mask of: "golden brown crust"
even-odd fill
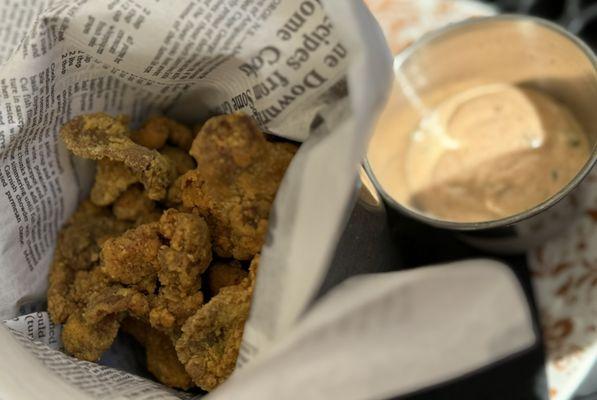
[[[112,210],[116,218],[120,220],[130,221],[134,222],[152,215],[156,211],[156,205],[153,201],[146,197],[142,189],[137,186],[132,186],[120,195],[113,205]]]
[[[211,261],[211,242],[209,230],[203,218],[197,215],[183,212],[174,209],[170,209],[164,212],[159,222],[159,232],[168,245],[160,249],[157,257],[159,266],[158,276],[160,284],[159,292],[152,303],[152,309],[149,316],[151,325],[156,328],[168,333],[182,325],[186,319],[198,309],[203,302],[203,294],[199,291],[201,284],[200,275],[207,267]]]
[[[164,198],[168,187],[175,177],[173,167],[167,158],[163,156],[158,152],[136,144],[129,137],[130,133],[127,127],[119,120],[102,113],[95,113],[76,117],[68,122],[62,127],[61,135],[68,149],[78,156],[94,160],[109,160],[122,163],[133,173],[144,186],[150,199],[159,200]]]
[[[159,233],[169,241],[169,246],[174,250],[187,254],[192,262],[198,263],[199,273],[203,273],[211,261],[212,256],[211,247],[211,237],[209,229],[204,219],[198,215],[179,211],[175,209],[169,209],[163,213],[159,223]]]
[[[147,366],[148,370],[161,382],[166,385],[175,388],[186,389],[190,388],[193,384],[192,380],[185,370],[183,365],[179,361],[173,344],[170,338],[164,334],[152,328],[148,335],[146,344]]]
[[[151,149],[161,149],[168,141],[183,150],[188,151],[191,145],[193,139],[193,135],[190,129],[183,125],[173,120],[163,116],[153,116],[148,119],[138,131],[132,133],[132,139],[137,143]]]
[[[168,138],[168,129],[166,125],[161,122],[161,117],[150,117],[138,130],[131,133],[131,139],[136,143],[150,149],[160,149],[165,145]]]
[[[119,328],[119,321],[115,318],[107,318],[96,324],[91,324],[87,323],[79,311],[70,315],[63,327],[61,336],[66,351],[70,354],[80,359],[90,361],[98,361],[102,353],[110,347],[116,336]]]
[[[120,234],[130,227],[128,223],[116,220],[107,209],[101,208],[94,205],[88,201],[84,201],[75,212],[63,227],[59,235],[57,247],[57,252],[64,260],[70,269],[81,270],[89,269],[99,261],[99,252],[101,243],[110,237]]]
[[[89,300],[83,312],[86,323],[95,324],[99,323],[109,316],[116,315],[120,321],[124,316],[123,312],[127,312],[132,316],[139,318],[146,318],[149,312],[149,304],[146,296],[136,290],[118,285],[113,285],[102,289],[104,290],[89,293]]]
[[[71,301],[75,304],[77,309],[81,310],[84,309],[93,294],[102,291],[110,285],[109,278],[97,267],[87,271],[76,271],[74,279],[69,290],[69,294]]]
[[[55,323],[64,323],[69,315],[79,308],[76,293],[72,293],[72,286],[77,283],[79,274],[83,274],[92,269],[99,263],[100,246],[106,240],[125,231],[131,225],[122,221],[118,221],[105,209],[96,206],[88,201],[84,201],[66,223],[59,233],[55,253],[50,272],[48,294],[48,312]]]
[[[101,269],[113,281],[129,285],[133,285],[143,283],[146,279],[155,277],[159,267],[157,260],[158,252],[162,244],[158,235],[158,223],[149,223],[129,230],[119,237],[109,239],[104,244],[101,251]]]
[[[171,287],[160,290],[160,294],[154,298],[149,316],[149,321],[152,327],[171,335],[177,334],[176,332],[185,321],[190,316],[203,304],[203,294],[199,290],[191,294],[185,294]]]
[[[194,169],[196,166],[195,160],[185,151],[177,147],[170,146],[166,146],[160,150],[160,153],[169,159],[172,164],[173,164],[177,174],[177,176],[181,175],[192,169]]]
[[[176,348],[179,359],[185,366],[187,372],[198,386],[205,390],[212,390],[229,376],[233,371],[241,342],[244,324],[248,315],[250,304],[250,294],[245,289],[238,286],[230,286],[223,289],[194,315],[189,318],[182,327],[182,335],[176,343]]]
[[[172,184],[169,188],[165,202],[166,206],[172,208],[182,208],[182,185],[185,174],[177,178]]]
[[[146,296],[133,289],[123,287],[119,285],[110,285],[107,278],[97,268],[90,271],[78,271],[71,289],[71,296],[73,308],[67,318],[61,335],[67,352],[81,359],[92,361],[98,360],[103,352],[109,348],[116,336],[119,327],[119,323],[127,314],[142,318],[147,318],[149,304]]]
[[[205,216],[212,232],[216,254],[222,257],[231,257],[241,260],[251,259],[262,247],[267,229],[267,223],[269,212],[277,190],[288,165],[296,150],[296,146],[286,143],[269,143],[252,120],[242,113],[224,116],[214,117],[205,123],[193,143],[190,153],[196,160],[199,167],[183,175],[181,199],[184,207],[197,209],[200,214]]]
[[[247,277],[247,273],[241,266],[239,262],[234,260],[229,262],[216,262],[211,265],[206,272],[207,276],[207,282],[209,293],[213,296],[217,295],[220,290],[221,289],[228,286],[233,286],[238,284]]]
[[[147,368],[156,378],[160,382],[168,386],[181,389],[189,389],[193,384],[191,379],[178,359],[172,341],[168,336],[153,328],[145,322],[141,320],[133,318],[126,318],[121,325],[121,329],[125,332],[131,335],[142,345],[146,348],[146,352]]]
[[[192,377],[195,384],[205,390],[212,390],[226,379],[232,372],[235,366],[242,338],[244,326],[249,314],[255,274],[259,258],[255,256],[251,266],[252,273],[238,285],[225,287],[205,305],[186,321],[182,328],[182,334],[175,344],[176,349],[179,359],[185,366],[187,373]]]
[[[126,191],[128,187],[139,181],[138,177],[127,167],[123,163],[107,160],[98,160],[97,165],[95,179],[90,195],[90,200],[95,204],[99,206],[106,206],[112,204],[122,193]]]
[[[48,311],[52,321],[56,324],[64,323],[68,317],[75,309],[75,305],[69,295],[69,290],[75,274],[74,270],[68,267],[66,263],[59,255],[55,254],[52,264],[50,268],[48,294],[47,292]]]

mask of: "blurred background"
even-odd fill
[[[557,22],[581,37],[593,47],[597,46],[597,0],[492,0],[483,1],[492,4],[498,7],[503,12],[529,14],[545,18]]]

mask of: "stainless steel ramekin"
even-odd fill
[[[582,207],[584,187],[581,183],[597,162],[597,61],[591,49],[578,38],[551,22],[533,17],[514,15],[502,15],[493,17],[473,19],[448,26],[425,36],[397,56],[394,63],[395,82],[386,110],[382,114],[369,148],[365,169],[389,206],[418,221],[440,228],[455,231],[470,244],[499,253],[513,253],[522,251],[542,242],[555,233],[562,231]],[[395,111],[397,107],[411,107],[416,119],[416,109],[422,105],[431,108],[444,99],[430,96],[439,86],[448,87],[445,97],[479,84],[512,83],[537,88],[562,102],[570,109],[586,131],[592,148],[590,157],[572,180],[552,197],[526,211],[498,220],[468,223],[445,221],[425,214],[407,205],[404,200],[393,197],[384,189],[390,182],[381,181],[375,170],[381,166],[380,155],[384,145],[384,135],[388,135],[388,126],[383,124],[384,116]],[[406,119],[399,126],[391,127],[391,134],[408,136],[404,130],[412,131],[414,122]],[[395,179],[400,179],[398,171]]]

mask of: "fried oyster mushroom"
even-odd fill
[[[175,169],[177,176],[179,176],[196,167],[195,160],[190,156],[188,152],[181,149],[177,147],[166,146],[160,150],[160,153],[171,161]]]
[[[156,285],[156,275],[159,267],[157,257],[162,243],[158,235],[158,223],[148,223],[129,230],[120,236],[109,239],[104,244],[101,251],[101,270],[114,282],[134,286],[148,293],[152,293]]]
[[[140,129],[132,133],[131,137],[134,142],[151,149],[160,149],[165,146],[167,142],[169,142],[185,151],[188,151],[193,140],[194,136],[191,130],[185,126],[169,118],[162,116],[151,116],[147,120]]]
[[[242,267],[238,261],[223,262],[219,261],[220,262],[215,262],[210,266],[206,272],[207,278],[207,288],[212,296],[216,296],[221,289],[228,286],[233,286],[243,282],[241,281],[247,277],[247,272]]]
[[[117,219],[125,221],[130,221],[139,225],[159,220],[161,213],[158,209],[155,202],[146,197],[142,188],[136,185],[131,186],[119,196],[112,206],[113,213]]]
[[[170,209],[164,212],[158,221],[138,226],[117,237],[107,240],[101,250],[101,270],[114,283],[123,284],[136,289],[149,296],[150,308],[148,319],[151,326],[169,335],[176,329],[203,304],[203,295],[201,291],[201,274],[211,262],[211,237],[206,222],[198,215]]]
[[[259,252],[264,242],[270,209],[280,183],[297,147],[293,144],[268,142],[251,118],[243,114],[235,114],[223,116],[213,117],[204,124],[193,143],[190,152],[197,162],[198,167],[182,176],[180,184],[182,205],[186,208],[194,208],[207,219],[214,239],[215,252],[221,257],[232,257],[239,260],[249,260]]]
[[[65,314],[65,323],[62,338],[68,353],[85,360],[96,361],[111,344],[117,334],[120,322],[129,315],[148,323],[168,336],[173,337],[179,327],[203,304],[200,275],[211,261],[211,242],[207,225],[200,216],[167,209],[159,221],[131,228],[119,236],[106,239],[102,246],[100,256],[100,265],[91,270],[77,272],[67,290],[71,306]]]
[[[100,247],[109,238],[120,234],[130,227],[129,223],[116,220],[109,210],[98,207],[88,201],[84,201],[66,223],[59,233],[53,261],[50,269],[48,295],[48,310],[54,323],[62,323],[66,321],[67,317],[77,309],[77,300],[71,296],[71,287],[76,280],[77,274],[91,269],[99,263]]]
[[[196,385],[207,391],[212,390],[224,381],[234,370],[240,347],[245,323],[249,314],[256,272],[260,258],[256,255],[251,264],[249,276],[236,285],[224,287],[213,298],[186,321],[182,328],[182,334],[175,345],[179,360],[183,363],[187,372],[191,377]]]
[[[103,113],[95,113],[76,117],[65,124],[62,128],[60,133],[68,149],[77,156],[88,159],[117,162],[125,166],[145,188],[148,197],[153,200],[160,200],[165,197],[169,186],[176,177],[174,169],[170,161],[158,152],[133,142],[130,137],[131,133],[122,119],[112,117]],[[100,175],[100,184],[105,185],[109,183]],[[118,171],[119,177],[122,171]],[[119,196],[113,197],[113,201]]]
[[[66,351],[78,358],[89,361],[97,361],[106,350],[110,347],[116,336],[122,319],[126,316],[126,312],[139,317],[143,317],[147,315],[149,305],[145,296],[135,290],[116,285],[106,287],[98,292],[92,292],[85,308],[70,315],[63,327],[62,338]]]
[[[201,275],[212,261],[211,238],[210,233],[207,225],[203,218],[195,214],[187,213],[172,209],[168,209],[161,217],[159,223],[159,233],[167,244],[160,249],[157,257],[159,269],[157,273],[160,285],[159,291],[152,303],[152,309],[149,316],[150,323],[155,328],[167,333],[171,334],[173,330],[179,328],[189,316],[193,314],[203,303],[203,293],[199,290],[201,286]]]
[[[179,361],[173,345],[172,339],[163,333],[151,327],[148,323],[136,318],[126,318],[122,323],[121,327],[123,331],[134,337],[141,345],[145,347],[146,353],[147,368],[159,381],[168,386],[181,389],[188,389],[193,386],[192,380],[185,370],[183,365]]]
[[[211,261],[211,242],[207,225],[200,216],[168,209],[157,221],[128,229],[132,223],[118,220],[107,209],[98,207],[86,200],[80,207],[61,231],[50,278],[48,297],[49,311],[53,321],[64,324],[62,339],[68,353],[85,360],[96,361],[114,340],[122,319],[131,316],[149,322],[156,313],[164,318],[169,317],[168,324],[161,321],[157,326],[170,335],[203,304],[203,296],[200,290],[200,275]]]
[[[145,296],[137,291],[117,284],[111,284],[108,278],[97,267],[90,270],[77,271],[68,292],[69,298],[72,306],[63,326],[62,339],[66,351],[78,358],[90,361],[97,361],[103,352],[109,348],[117,334],[120,320],[129,314],[142,318],[146,318],[149,310],[149,305]]]
[[[110,347],[116,337],[119,327],[119,321],[114,317],[105,319],[100,324],[89,324],[84,318],[80,311],[71,314],[63,328],[61,336],[66,352],[80,359],[90,361],[98,361],[102,353]]]
[[[128,167],[122,163],[105,159],[97,161],[95,180],[90,195],[90,201],[99,206],[106,206],[111,204],[132,185],[140,181],[135,173]]]

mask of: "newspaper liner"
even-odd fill
[[[59,328],[52,325],[43,309],[48,270],[57,231],[89,189],[93,165],[71,157],[56,136],[61,124],[78,114],[98,111],[131,115],[134,125],[153,112],[162,111],[191,123],[214,113],[243,111],[255,117],[263,129],[304,143],[284,179],[273,209],[251,315],[246,328],[241,358],[247,365],[211,396],[285,398],[306,397],[295,389],[308,386],[309,399],[341,395],[346,399],[398,394],[454,377],[531,346],[535,340],[525,299],[514,278],[498,263],[480,261],[411,272],[357,277],[333,290],[312,308],[306,308],[323,278],[350,207],[358,166],[377,109],[381,106],[389,79],[387,51],[374,20],[360,1],[324,2],[326,13],[319,1],[251,0],[147,2],[131,0],[93,1],[12,1],[1,4],[0,89],[0,200],[2,204],[0,318],[7,320],[9,331],[0,327],[0,398],[97,398],[160,399],[189,397],[151,381],[120,370],[72,359],[60,353]],[[309,380],[288,378],[273,384],[272,366],[283,366],[285,371],[301,371],[306,360],[291,357],[297,343],[310,350],[310,361],[327,360]],[[451,354],[462,362],[445,364],[422,356],[418,365],[408,364],[425,343],[407,339],[432,320],[434,326],[421,338],[436,344],[437,355]],[[361,327],[341,341],[329,343],[312,333],[322,329],[330,336],[345,334],[347,326]],[[411,365],[410,372],[399,382],[386,363]],[[474,301],[485,305],[483,312],[463,313],[462,307]],[[369,352],[371,358],[362,363],[349,349]],[[473,333],[460,332],[470,322],[479,328]],[[395,330],[412,333],[392,341]],[[455,277],[443,286],[438,284],[447,276]],[[324,342],[331,353],[320,352]],[[286,350],[290,358],[280,365]],[[483,289],[466,291],[466,285]],[[252,391],[244,390],[248,378]]]

